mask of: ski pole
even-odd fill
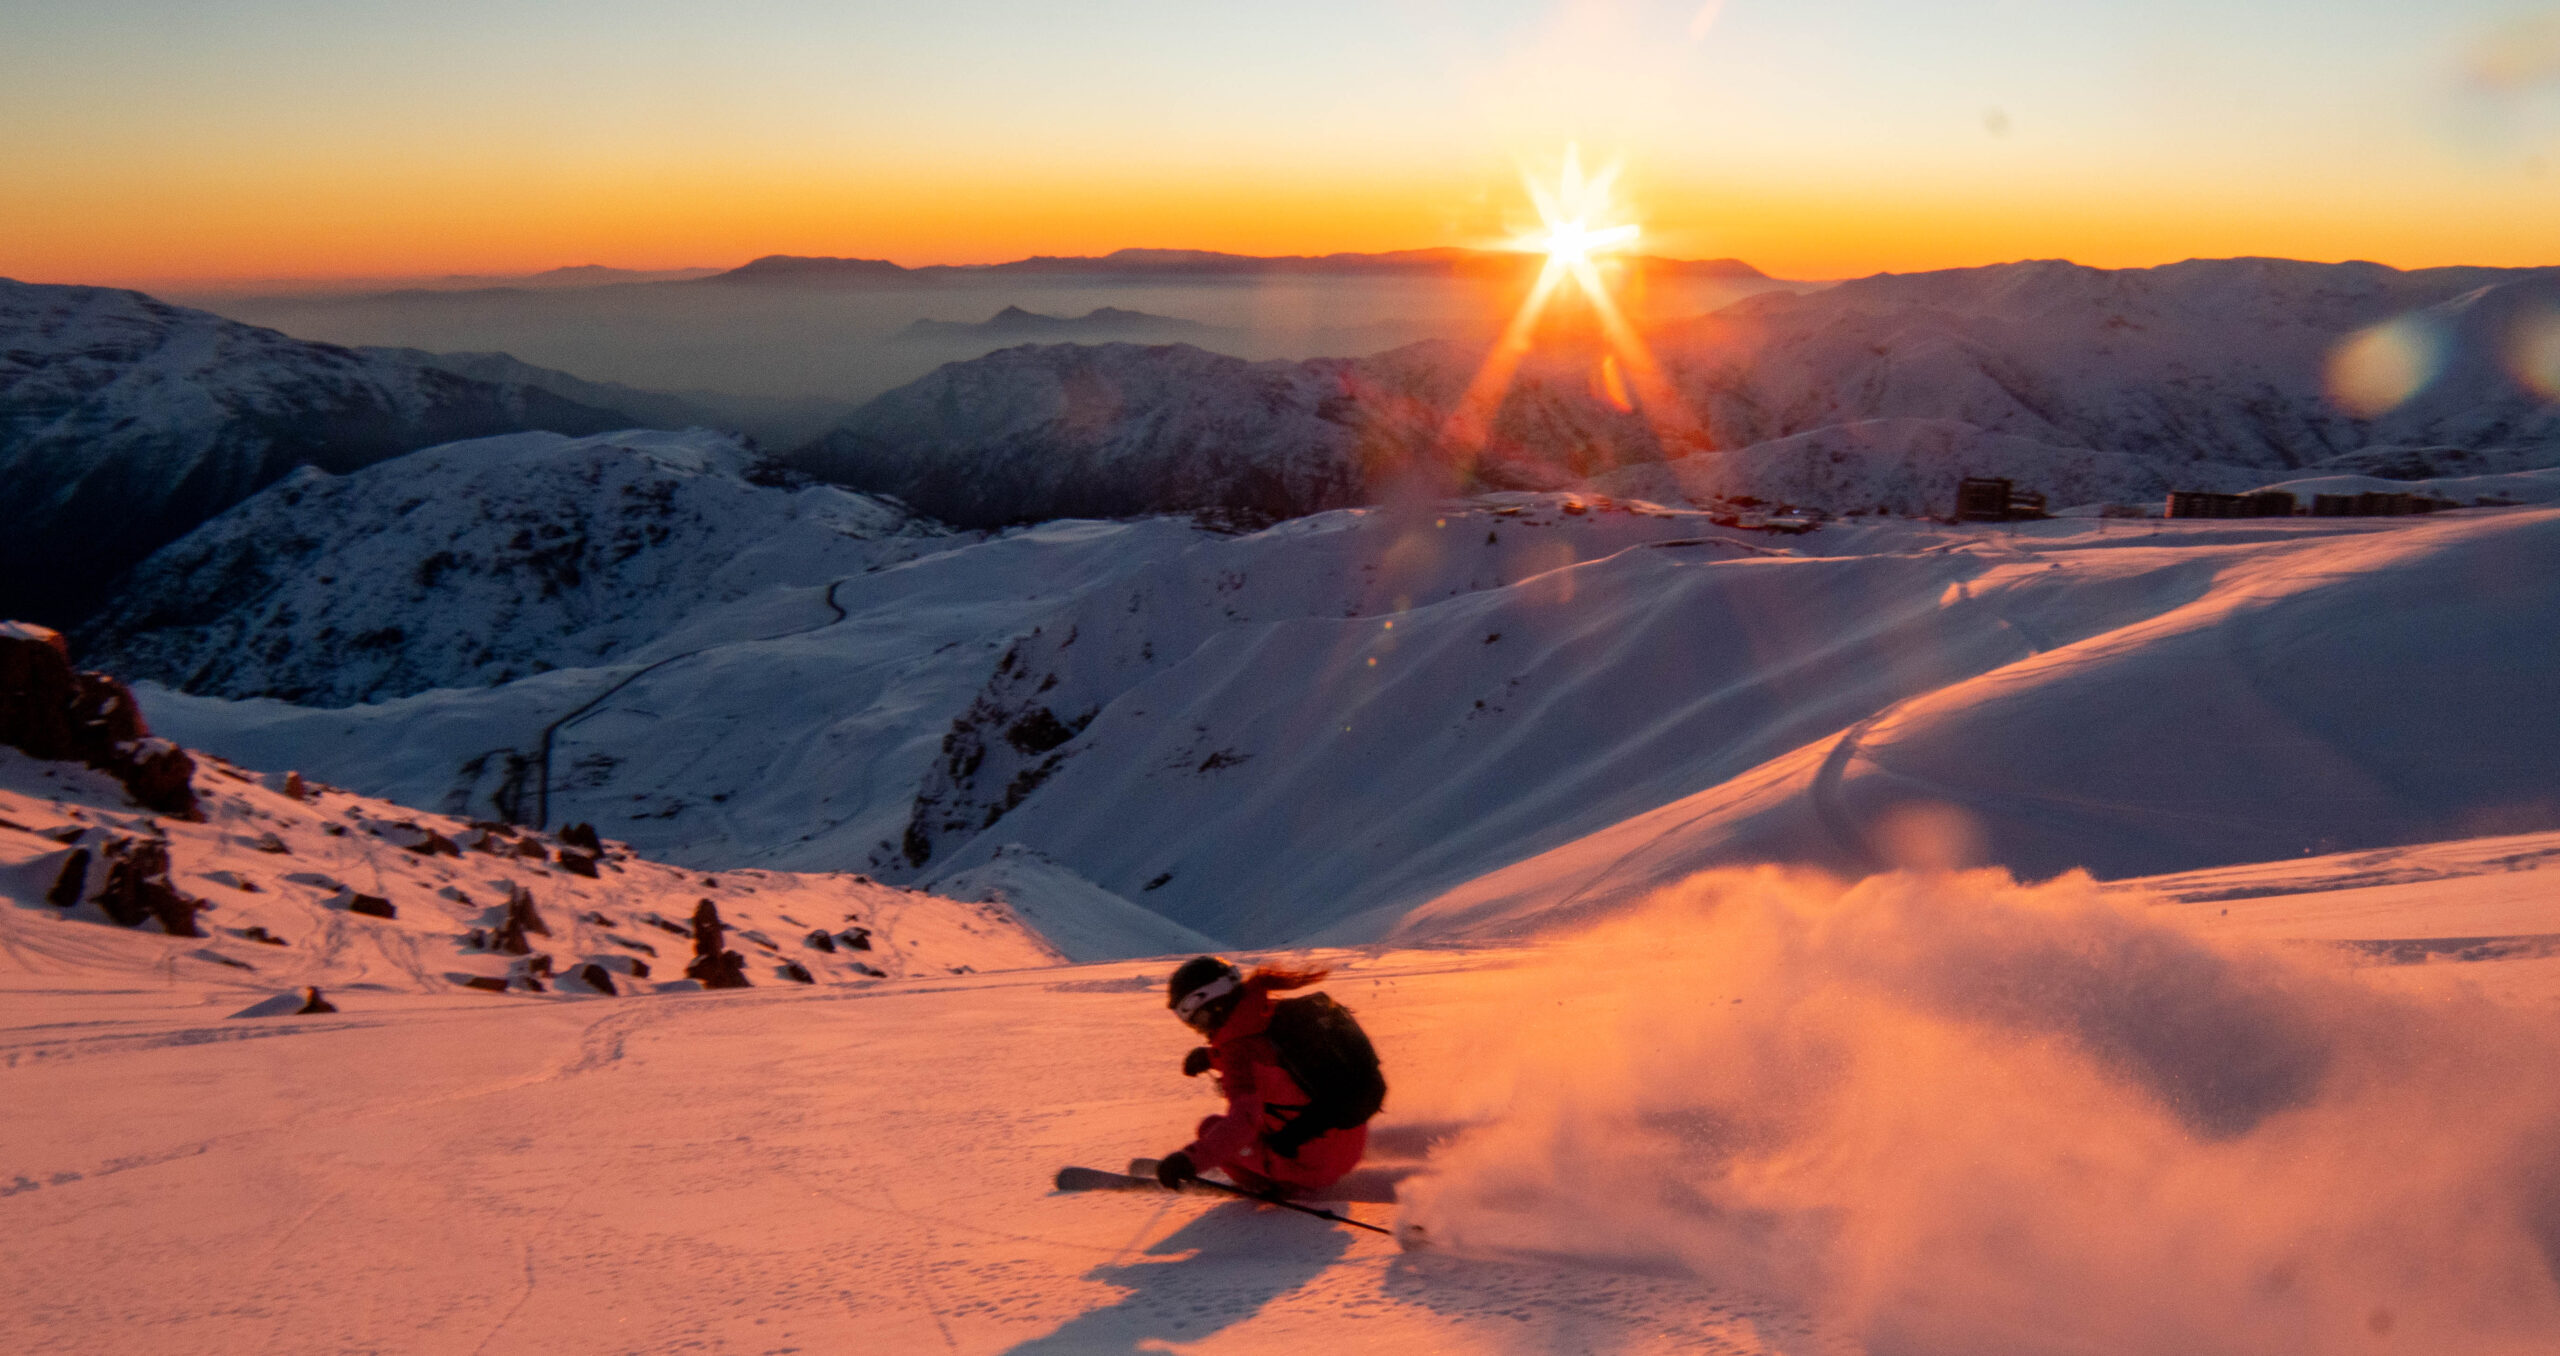
[[[1194,1176],[1191,1181],[1243,1198],[1296,1211],[1323,1219],[1393,1236],[1391,1229],[1351,1218],[1338,1213],[1286,1200],[1275,1195],[1264,1195],[1234,1185]]]

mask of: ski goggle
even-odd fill
[[[1189,1025],[1198,1027],[1200,1014],[1211,1004],[1237,990],[1238,984],[1233,975],[1221,975],[1181,996],[1172,1004],[1176,1015]]]

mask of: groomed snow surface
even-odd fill
[[[120,930],[19,897],[1,916],[0,1075],[7,1085],[0,1321],[17,1351],[1452,1352],[2542,1352],[2560,1323],[2560,1089],[2550,1078],[2560,1006],[2560,835],[2540,834],[2095,887],[2079,877],[2023,888],[1996,874],[1891,873],[1854,884],[1776,869],[1709,874],[1657,893],[1617,921],[1529,946],[1314,953],[1385,1049],[1394,1094],[1341,1210],[1431,1241],[1420,1249],[1291,1213],[1195,1195],[1052,1193],[1053,1170],[1171,1149],[1212,1101],[1175,1068],[1191,1039],[1161,1009],[1162,960],[679,993],[434,996],[392,979],[331,989],[334,1015],[233,1016],[287,984],[418,951],[421,928],[347,917],[324,956],[247,975],[201,958],[260,949]],[[44,785],[15,766],[9,814],[51,824],[96,789]],[[249,795],[218,807],[209,834],[295,816]],[[1013,939],[943,932],[944,960],[993,960]],[[830,886],[755,880],[797,912]],[[21,869],[50,840],[0,831]],[[250,916],[236,891],[206,921]]]

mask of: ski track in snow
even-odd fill
[[[0,1227],[21,1245],[0,1283],[0,1330],[30,1352],[120,1351],[137,1330],[188,1351],[906,1350],[963,1352],[1260,1351],[1326,1344],[1456,1351],[1859,1353],[1867,1348],[1831,1321],[1630,1249],[1520,1247],[1404,1253],[1385,1240],[1245,1203],[1149,1193],[1050,1193],[1060,1164],[1108,1167],[1179,1142],[1207,1093],[1174,1069],[1191,1038],[1162,1013],[1163,960],[921,976],[884,982],[547,1000],[454,995],[421,959],[383,965],[388,924],[334,914],[305,971],[380,974],[390,985],[336,987],[337,1015],[204,1020],[261,991],[187,955],[209,943],[53,917],[28,900],[0,915],[12,962],[0,1008]],[[2560,859],[2560,833],[2268,863],[2123,885],[2199,929],[2285,940],[2392,989],[2435,993],[2476,978],[2505,1003],[2560,1008],[2560,954],[2531,942],[2560,934],[2539,868]],[[1363,1180],[1401,1180],[1483,1124],[1468,1078],[1488,1022],[1528,1032],[1501,984],[1542,964],[1538,947],[1319,953],[1386,1052],[1394,1089]],[[298,867],[402,890],[418,862],[366,835],[304,833],[280,803],[265,821],[292,834]],[[868,914],[878,956],[901,955],[961,904],[895,893]],[[1381,1223],[1393,1210],[1359,1191],[1342,1210]],[[10,804],[21,824],[69,801]],[[181,874],[188,873],[192,826],[174,825]]]

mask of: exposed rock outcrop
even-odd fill
[[[489,940],[490,948],[507,954],[528,955],[531,951],[528,934],[551,936],[551,931],[535,906],[531,892],[520,885],[510,884],[510,897],[504,907],[504,916]]]
[[[40,759],[81,761],[118,779],[137,803],[160,813],[195,821],[201,817],[192,783],[194,760],[173,742],[152,737],[129,690],[111,675],[72,669],[67,645],[59,633],[27,622],[0,622],[0,740]]]
[[[686,969],[687,976],[701,982],[706,989],[739,988],[751,986],[744,969],[744,958],[737,952],[723,949],[726,928],[713,901],[701,899],[692,918],[695,956]]]
[[[100,849],[108,869],[92,900],[116,923],[133,928],[155,920],[172,936],[202,937],[194,919],[205,903],[178,890],[170,876],[170,858],[165,841],[116,835],[109,837]]]

